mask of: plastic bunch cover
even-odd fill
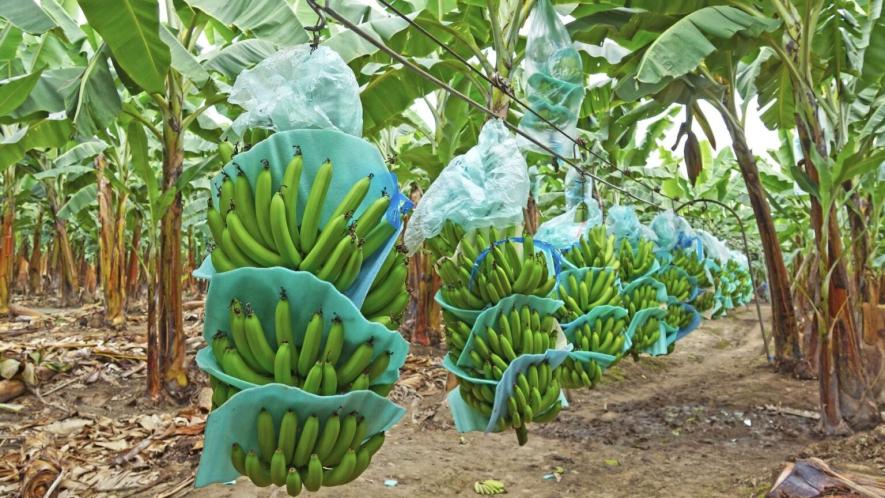
[[[477,228],[521,224],[523,220],[523,210],[528,200],[530,185],[526,161],[520,152],[515,138],[498,119],[488,121],[481,130],[477,145],[464,154],[456,157],[445,167],[423,196],[411,217],[403,240],[410,253],[414,253],[425,239],[432,238],[440,232],[446,219],[455,222],[467,231]]]
[[[650,227],[656,235],[656,240],[658,248],[662,251],[669,252],[677,248],[690,247],[696,238],[695,232],[684,218],[677,215],[671,210],[667,210],[655,216],[651,223]]]
[[[232,88],[229,101],[244,108],[245,112],[235,119],[231,129],[240,136],[248,128],[260,127],[283,131],[297,129],[334,129],[356,136],[362,136],[362,111],[358,84],[352,71],[338,54],[328,47],[320,46],[313,51],[309,45],[305,44],[280,51],[239,75]]]
[[[657,318],[659,321],[659,328],[660,334],[658,340],[643,352],[653,356],[668,355],[668,346],[672,341],[668,342],[668,338],[673,337],[672,335],[668,336],[667,332],[666,325],[663,321],[666,315],[666,309],[660,308],[646,308],[638,311],[634,316],[628,328],[628,337],[632,338],[635,334],[637,329],[644,324],[651,318]]]
[[[609,207],[607,215],[606,224],[608,233],[616,236],[617,240],[621,240],[625,239],[634,242],[640,239],[645,239],[653,241],[657,241],[657,237],[654,231],[640,222],[633,206],[629,205],[617,205]]]
[[[338,204],[327,200],[342,199],[356,181],[368,175],[374,175],[366,198],[354,214],[357,219],[373,200],[384,194],[391,196],[391,202],[385,217],[386,221],[398,229],[383,247],[365,261],[356,282],[345,293],[357,306],[361,305],[372,283],[386,256],[393,247],[402,228],[401,215],[411,208],[412,202],[399,191],[395,175],[389,172],[377,148],[364,140],[335,130],[293,130],[273,134],[247,151],[236,155],[212,180],[213,203],[218,204],[217,192],[225,174],[234,177],[240,168],[253,186],[262,167],[262,160],[267,160],[271,170],[274,192],[280,187],[285,168],[292,156],[294,146],[301,147],[304,159],[302,179],[299,185],[298,206],[302,214],[315,173],[327,158],[333,162],[333,175],[321,216],[319,226],[323,227]],[[211,279],[216,272],[208,255],[200,268],[193,273],[196,277]]]
[[[525,62],[526,79],[524,84],[529,106],[538,114],[571,137],[576,137],[578,115],[584,96],[582,60],[579,53],[573,46],[567,30],[549,0],[539,0],[526,23],[528,28]],[[574,148],[571,140],[530,112],[526,112],[519,124],[519,129],[564,157],[574,157]],[[546,154],[547,152],[521,136],[520,147]]]
[[[592,324],[598,318],[607,318],[610,314],[616,319],[622,318],[628,315],[628,311],[624,308],[619,306],[603,305],[595,307],[588,313],[569,323],[567,328],[565,334],[569,342],[574,343],[575,330],[587,323]],[[632,338],[627,336],[621,352],[627,352],[632,344]]]
[[[234,395],[220,407],[210,413],[206,423],[204,447],[195,481],[195,488],[215,483],[224,483],[236,480],[240,476],[231,463],[230,450],[235,442],[245,449],[257,449],[256,420],[262,407],[270,412],[277,427],[287,410],[292,409],[298,416],[298,420],[302,422],[311,415],[316,415],[323,421],[337,411],[346,414],[354,411],[366,417],[369,421],[367,437],[389,429],[405,414],[405,409],[370,391],[356,391],[336,396],[317,396],[282,384],[273,384],[242,391]]]
[[[499,301],[494,307],[487,309],[480,314],[472,328],[463,350],[457,362],[457,366],[479,367],[474,365],[468,353],[474,349],[474,337],[478,335],[487,341],[487,328],[496,324],[500,314],[508,313],[515,307],[527,306],[534,311],[538,312],[542,317],[551,315],[563,305],[562,301],[534,296],[518,295],[513,295]],[[566,336],[559,330],[552,349],[564,349],[567,345]]]
[[[491,417],[487,418],[465,402],[460,395],[460,388],[450,392],[447,398],[457,431],[462,432],[480,431],[493,432],[500,417],[506,415],[507,407],[507,400],[512,393],[518,374],[524,371],[530,366],[546,360],[552,369],[558,367],[571,353],[567,350],[558,350],[550,349],[543,354],[521,355],[509,364],[500,381],[472,377],[454,363],[447,354],[444,358],[444,367],[460,378],[473,383],[483,383],[495,386],[495,399],[492,411]],[[568,405],[561,394],[560,399],[564,406]]]
[[[408,344],[399,333],[389,330],[381,324],[368,321],[350,301],[330,284],[317,278],[308,272],[298,272],[282,268],[242,268],[216,275],[209,287],[207,302],[216,303],[212,306],[207,306],[203,334],[205,341],[211,344],[212,338],[219,330],[230,333],[228,304],[234,298],[250,304],[271,344],[275,341],[274,313],[281,289],[285,289],[293,312],[292,321],[293,332],[302,334],[314,313],[322,309],[326,326],[324,334],[328,333],[332,319],[336,316],[342,320],[345,331],[345,342],[342,357],[347,358],[356,347],[371,339],[377,355],[389,350],[392,355],[387,369],[375,380],[374,384],[392,384],[399,378],[399,368],[404,364],[408,349]],[[255,385],[224,373],[208,346],[197,354],[198,367],[226,383],[243,390]]]
[[[695,231],[702,244],[706,257],[711,259],[721,264],[723,264],[731,258],[730,251],[726,244],[710,233],[704,230],[700,229]]]
[[[568,168],[564,184],[566,208],[565,212],[545,222],[539,227],[535,237],[561,249],[572,245],[592,228],[602,223],[602,213],[596,200],[592,195],[593,187],[592,178],[584,175],[575,168]],[[575,215],[582,202],[587,206],[587,219],[583,221],[575,221]]]

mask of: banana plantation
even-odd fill
[[[43,497],[441,496],[600,497],[884,497],[885,485],[885,11],[881,0],[10,0],[0,8],[0,496]]]

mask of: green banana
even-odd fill
[[[314,449],[319,433],[320,423],[317,415],[310,415],[305,421],[293,455],[293,466],[299,468],[303,467],[307,464]]]
[[[255,485],[260,487],[264,487],[268,486],[272,483],[269,470],[259,459],[259,458],[254,451],[250,451],[246,456],[245,463],[246,474]]]
[[[257,419],[257,436],[259,452],[258,453],[262,461],[269,462],[277,446],[277,437],[272,416],[267,410],[263,409],[259,413]]]
[[[340,388],[354,381],[370,364],[374,350],[371,339],[359,345],[345,362],[338,370],[338,387]]]
[[[323,483],[323,467],[321,462],[317,455],[313,454],[310,458],[306,471],[306,475],[302,479],[304,488],[310,491],[318,491]]]
[[[339,242],[347,233],[347,219],[343,214],[329,219],[312,248],[307,254],[299,266],[299,270],[315,273],[321,269],[323,264],[328,258]]]
[[[273,382],[273,379],[264,375],[260,374],[248,366],[236,349],[231,348],[224,352],[222,367],[223,371],[228,374],[248,382],[259,385],[263,385]]]
[[[370,174],[356,182],[346,194],[330,217],[333,218],[339,214],[352,213],[360,205],[367,194],[374,175]]]
[[[319,168],[315,176],[309,193],[306,201],[303,215],[301,219],[300,238],[301,247],[302,251],[308,253],[312,249],[317,236],[317,228],[319,224],[323,205],[331,183],[333,169],[331,161],[327,159]]]
[[[220,247],[223,239],[222,236],[225,225],[224,218],[218,210],[211,206],[211,203],[207,210],[207,223],[216,246]]]
[[[334,281],[334,285],[339,291],[343,292],[349,288],[354,283],[358,276],[363,263],[364,255],[362,245],[363,245],[361,240],[357,248],[349,255],[340,274]]]
[[[356,250],[358,243],[358,238],[347,236],[340,240],[326,262],[323,265],[320,271],[316,273],[317,278],[330,282],[334,282],[340,273],[343,265],[346,261],[346,255],[352,251]]]
[[[299,375],[304,378],[316,363],[319,356],[324,327],[323,315],[322,312],[317,312],[311,318],[307,325],[297,365]]]
[[[349,449],[354,436],[355,435],[358,422],[356,412],[346,415],[341,421],[338,436],[331,449],[323,460],[325,464],[333,466],[338,464]]]
[[[274,369],[274,382],[291,386],[295,384],[292,374],[291,357],[292,359],[291,347],[288,342],[282,342],[279,346],[275,354]]]
[[[379,223],[389,207],[391,200],[387,195],[383,195],[373,202],[360,217],[356,222],[354,226],[355,235],[360,238],[365,238]]]
[[[244,229],[256,243],[265,247],[267,242],[263,240],[258,225],[255,209],[253,190],[244,172],[237,166],[237,175],[234,181],[234,210]],[[231,224],[228,218],[227,223]]]
[[[229,271],[237,268],[237,266],[230,260],[221,247],[215,247],[212,251],[210,255],[213,267],[218,273]]]
[[[275,352],[268,342],[258,317],[252,311],[248,304],[245,311],[244,330],[249,347],[259,365],[264,372],[273,374],[274,370]]]
[[[222,242],[221,247],[226,255],[234,266],[239,267],[248,267],[257,266],[259,265],[239,249],[229,229],[225,228],[222,233]]]
[[[247,254],[259,264],[265,267],[281,266],[283,262],[280,255],[267,248],[255,239],[247,230],[236,212],[230,211],[227,216],[227,226],[233,240],[237,247],[245,254]]]
[[[231,460],[234,467],[241,475],[246,475],[245,459],[246,461],[246,454],[238,443],[233,443],[231,450]]]
[[[367,315],[376,315],[379,310],[392,301],[400,290],[402,284],[408,276],[408,267],[404,265],[399,265],[392,270],[388,278],[374,290],[370,291],[363,303],[360,309]]]
[[[344,484],[352,480],[352,476],[356,467],[357,459],[355,450],[348,449],[345,454],[340,463],[330,469],[324,471],[323,482],[323,486],[334,486]]]
[[[294,146],[294,153],[284,172],[281,189],[283,193],[287,216],[287,224],[291,240],[297,249],[300,247],[300,240],[297,203],[299,188],[303,165],[303,156],[299,146]]]
[[[274,195],[270,205],[269,216],[269,221],[272,239],[283,261],[284,266],[294,269],[298,268],[302,261],[301,256],[292,239],[288,231],[286,209],[284,198],[282,194],[279,192]]]
[[[325,422],[321,433],[315,445],[314,452],[321,461],[325,460],[331,452],[338,438],[341,426],[340,415],[336,412],[331,415]]]
[[[274,239],[271,230],[269,214],[271,205],[272,193],[272,177],[269,164],[266,160],[262,160],[263,167],[256,177],[255,196],[255,214],[260,235],[264,242],[272,248],[274,247]],[[281,249],[277,247],[278,252]]]
[[[344,327],[343,322],[337,315],[333,317],[329,332],[326,338],[325,344],[321,358],[333,365],[336,365],[343,349],[344,339]]]
[[[298,422],[297,414],[293,410],[288,410],[283,416],[280,426],[279,436],[278,440],[277,447],[282,450],[285,457],[285,461],[287,466],[292,463],[297,440]]]
[[[301,492],[303,484],[299,472],[294,468],[290,468],[287,475],[286,484],[286,488],[287,494],[291,497],[298,496]]]
[[[274,453],[270,461],[270,478],[273,484],[279,486],[285,485],[288,473],[287,471],[286,460],[283,452],[281,449],[277,449]]]

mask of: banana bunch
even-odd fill
[[[322,230],[318,226],[333,174],[333,164],[328,160],[318,169],[301,214],[297,208],[299,188],[304,160],[300,150],[297,146],[295,155],[286,167],[279,190],[275,194],[270,166],[266,159],[253,187],[239,166],[237,176],[232,179],[225,173],[219,192],[219,204],[208,208],[208,224],[216,246],[211,253],[212,264],[220,273],[241,267],[269,267],[280,266],[314,273],[318,278],[333,283],[340,291],[349,288],[357,278],[364,260],[376,252],[396,231],[383,217],[392,201],[385,194],[371,202],[358,220],[351,220],[353,214],[366,198],[372,181],[371,175],[355,183],[339,202]]]
[[[215,377],[210,375],[209,378],[212,391],[212,402],[211,409],[214,410],[222,405],[231,397],[235,394],[240,391],[239,389],[223,382]]]
[[[443,309],[443,317],[445,328],[446,345],[455,362],[459,358],[465,346],[471,331],[471,326],[457,317],[453,314]]]
[[[471,282],[471,273],[474,263],[479,256],[486,239],[477,232],[472,239],[466,238],[459,243],[460,251],[451,257],[445,257],[439,260],[436,266],[443,283],[441,293],[446,302],[455,306],[466,309],[482,309],[514,294],[534,295],[542,297],[548,295],[555,285],[555,277],[549,275],[546,257],[542,252],[535,252],[532,236],[526,236],[520,250],[515,242],[509,240],[490,247]],[[492,227],[491,232],[496,233]]]
[[[566,321],[571,321],[590,311],[594,307],[602,305],[611,305],[616,306],[620,304],[619,290],[616,284],[617,271],[610,268],[605,268],[599,271],[586,271],[584,278],[579,280],[573,272],[558,285],[559,297],[565,304],[561,311]]]
[[[369,320],[383,324],[389,329],[397,330],[402,313],[409,301],[410,296],[406,286],[406,282],[408,275],[408,268],[405,260],[397,248],[390,251],[371,285],[366,298],[361,307],[361,311]]]
[[[622,306],[627,309],[631,319],[639,310],[650,308],[656,308],[660,306],[657,296],[657,289],[652,285],[647,283],[643,283],[622,294]]]
[[[634,356],[653,345],[660,337],[660,320],[655,317],[649,317],[643,324],[637,327],[632,338],[633,342],[631,350],[633,352]]]
[[[611,314],[606,318],[597,318],[591,323],[587,322],[574,330],[574,344],[576,350],[597,352],[620,357],[626,338],[625,333],[629,324],[627,317],[616,318]]]
[[[703,260],[697,258],[697,254],[692,250],[681,249],[676,251],[673,257],[672,264],[685,270],[688,275],[693,277],[702,282],[707,280],[706,272]]]
[[[256,420],[257,448],[247,451],[235,442],[231,449],[231,461],[237,472],[248,477],[256,486],[265,487],[270,485],[285,486],[290,496],[297,496],[302,490],[317,491],[323,486],[339,486],[353,481],[369,466],[371,459],[383,444],[385,437],[383,431],[366,439],[369,421],[355,412],[345,415],[333,414],[321,424],[317,415],[308,416],[299,427],[298,415],[292,410],[285,412],[277,428],[270,413],[262,408]]]
[[[651,269],[656,259],[653,253],[654,243],[645,239],[640,239],[635,249],[627,240],[622,241],[619,251],[618,256],[620,263],[620,276],[622,280],[630,281],[642,276]]]
[[[554,419],[561,409],[560,395],[561,387],[558,373],[545,361],[531,365],[517,375],[511,395],[507,399],[507,413],[499,418],[496,430],[502,431],[509,427],[515,428],[520,446],[527,442],[527,431],[526,424],[532,422],[545,423]],[[462,379],[460,386],[461,395],[465,402],[487,417],[491,416],[495,398],[495,388],[488,384],[473,383]]]
[[[615,252],[615,235],[608,235],[605,225],[598,225],[590,230],[587,234],[580,237],[577,243],[563,252],[563,257],[577,268],[594,267],[611,267],[618,270],[620,262]]]
[[[290,305],[284,291],[275,308],[275,347],[267,338],[260,321],[248,304],[242,304],[235,298],[229,307],[231,330],[230,334],[220,331],[214,337],[211,345],[214,356],[225,373],[257,385],[277,383],[298,387],[309,393],[327,396],[349,391],[370,389],[383,396],[387,396],[392,385],[372,384],[388,367],[392,353],[385,351],[377,355],[371,340],[359,345],[347,359],[342,355],[345,333],[343,322],[334,317],[324,340],[325,327],[322,310],[313,314],[303,334],[296,338],[292,327]]]
[[[562,386],[568,389],[576,389],[586,387],[591,389],[595,387],[602,377],[602,369],[596,360],[591,360],[585,363],[569,357],[556,369]]]
[[[678,301],[683,302],[687,301],[691,294],[692,286],[686,275],[678,271],[678,267],[670,266],[655,276],[655,278],[664,284],[667,290],[668,296]]]
[[[488,479],[490,480],[478,481],[474,483],[474,492],[481,495],[494,495],[506,493],[505,487],[502,481]]]
[[[464,229],[453,221],[446,219],[443,225],[442,231],[434,237],[425,240],[427,246],[435,260],[454,254],[459,243],[465,235]]]
[[[518,357],[525,354],[541,354],[554,347],[557,333],[557,320],[552,316],[546,316],[542,318],[538,312],[526,306],[513,308],[509,313],[502,313],[494,327],[487,327],[485,338],[478,334],[473,335],[473,349],[468,353],[474,365],[474,371],[488,379],[500,380],[510,363]]]
[[[715,302],[715,297],[714,293],[710,290],[705,290],[697,295],[691,303],[699,312],[703,312],[708,310],[712,308]]]
[[[667,306],[667,314],[664,321],[669,325],[678,329],[682,329],[691,323],[693,317],[682,305],[673,303]]]

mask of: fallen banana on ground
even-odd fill
[[[496,480],[489,480],[478,481],[474,483],[474,490],[477,494],[484,495],[494,495],[506,493],[506,490],[503,482]]]

